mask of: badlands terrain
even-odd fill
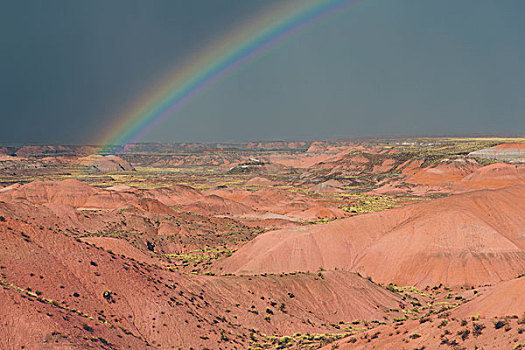
[[[257,142],[242,144],[130,144],[100,152],[96,146],[4,146],[0,150],[0,349],[482,349],[525,349],[525,138],[413,138],[291,142]]]

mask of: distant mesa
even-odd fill
[[[104,156],[92,154],[88,156],[79,158],[77,161],[77,164],[88,167],[96,172],[106,173],[110,173],[132,171],[136,171],[131,164],[125,160],[117,156],[111,155]]]
[[[122,146],[109,146],[107,151],[117,152],[121,154],[141,154],[162,153],[166,154],[173,153],[204,153],[228,150],[281,150],[305,150],[310,146],[310,142],[300,141],[302,142],[291,142],[278,141],[274,142],[261,142],[239,143],[129,143]]]
[[[19,148],[16,152],[16,156],[71,156],[86,155],[96,153],[98,147],[86,145],[27,145]]]
[[[480,158],[493,159],[501,161],[517,162],[521,163],[525,163],[525,143],[506,143],[488,148],[483,149],[469,153],[468,157]]]
[[[266,162],[262,160],[251,158],[250,160],[241,163],[231,168],[226,172],[229,174],[284,174],[294,173],[294,169],[290,167],[283,165],[274,163]]]
[[[301,141],[297,142],[275,141],[269,142],[251,142],[246,145],[246,149],[272,150],[294,149],[298,149],[305,150],[309,147],[310,142]]]

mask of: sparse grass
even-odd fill
[[[176,268],[186,268],[186,270],[192,268],[197,271],[192,272],[201,272],[205,274],[210,274],[210,272],[205,270],[211,267],[214,261],[231,256],[236,250],[232,249],[200,249],[198,250],[190,251],[185,253],[177,254],[163,254],[162,256],[168,259],[169,262],[173,263]]]
[[[359,214],[375,212],[381,211],[394,208],[399,205],[400,201],[387,196],[380,196],[360,194],[360,195],[345,196],[345,200],[347,201],[347,204],[341,207],[341,209],[352,214]]]
[[[250,343],[253,348],[259,346],[266,349],[283,349],[287,348],[300,349],[316,349],[327,345],[341,339],[348,337],[355,333],[349,332],[343,333],[334,333],[306,334],[296,333],[290,336],[273,336],[261,334],[257,337],[252,334]]]

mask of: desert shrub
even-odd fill
[[[103,292],[103,298],[108,302],[113,303],[115,301],[113,297],[113,293],[111,291],[107,290]]]
[[[456,333],[459,335],[460,335],[463,341],[467,339],[470,333],[470,330],[468,329],[463,329],[465,330],[461,330]]]
[[[102,337],[98,337],[98,340],[102,343],[106,345],[109,345],[109,343],[106,339]]]
[[[154,252],[155,246],[155,244],[149,241],[145,242],[147,243],[147,249],[153,252]]]
[[[219,338],[223,341],[229,341],[229,339],[225,331],[223,329],[221,332],[221,338]]]
[[[391,283],[389,283],[386,287],[386,289],[390,291],[395,293],[396,291],[397,293],[397,290],[395,286]]]
[[[394,322],[397,322],[399,326],[400,325],[404,324],[404,320],[405,321],[408,319],[406,315],[405,316],[397,318],[394,318]]]
[[[507,323],[507,322],[503,320],[499,320],[494,323],[494,325],[495,329],[499,329],[504,327]]]
[[[482,334],[482,332],[485,327],[485,325],[481,323],[475,323],[477,322],[473,323],[473,332],[472,332],[474,336],[478,336],[478,335]]]
[[[446,345],[450,343],[450,340],[448,338],[444,337],[443,337],[440,343],[442,345]]]
[[[419,320],[420,324],[430,321],[430,318],[428,317],[424,317]]]

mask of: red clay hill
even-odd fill
[[[524,238],[525,216],[525,184],[517,184],[511,187],[497,190],[482,190],[381,212],[363,215],[312,227],[286,229],[263,234],[247,244],[216,268],[217,272],[244,274],[276,273],[338,268],[371,276],[373,280],[383,283],[395,283],[399,285],[432,286],[441,283],[451,286],[476,285],[501,282],[525,272],[525,242]]]

